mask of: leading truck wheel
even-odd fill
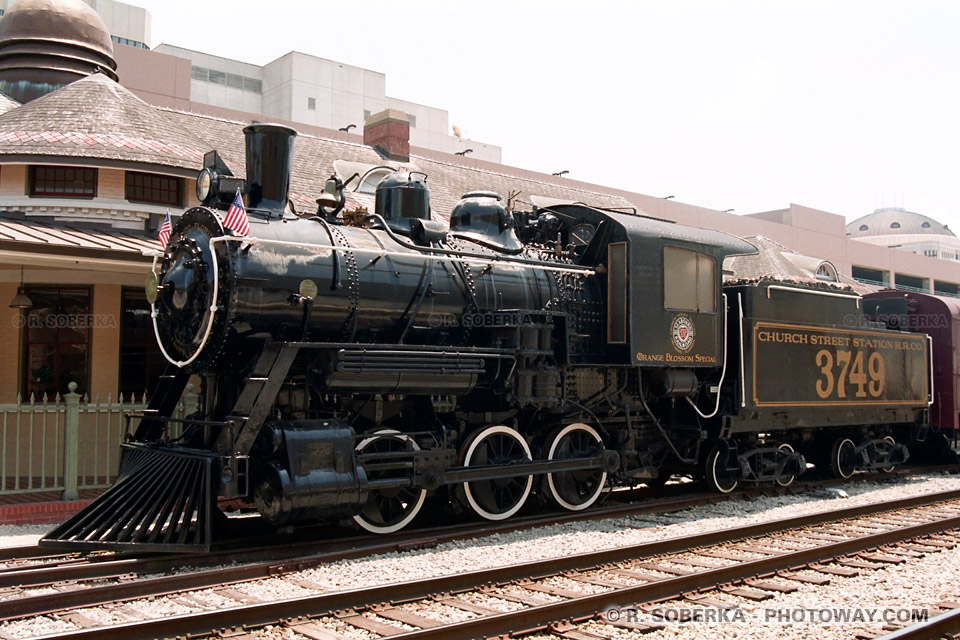
[[[414,519],[423,506],[427,490],[409,487],[400,487],[370,490],[363,510],[353,518],[359,526],[373,534],[387,534],[400,530]],[[419,450],[419,446],[407,436],[393,430],[381,430],[362,440],[356,447],[357,454],[384,454],[384,461],[389,461],[390,455],[407,450],[408,445],[414,450]],[[368,479],[383,479],[406,473],[401,470],[386,470],[384,471],[367,471]],[[378,462],[373,457],[372,462]]]
[[[604,487],[607,475],[602,469],[585,469],[587,470],[549,473],[546,478],[546,489],[551,498],[562,508],[572,511],[579,511],[587,508],[599,498]],[[564,427],[551,438],[547,456],[548,460],[563,460],[593,456],[604,450],[602,439],[595,429],[586,424],[576,423]]]
[[[515,475],[496,479],[471,481],[463,484],[464,498],[473,512],[485,519],[494,521],[506,519],[518,511],[524,504],[531,491],[533,480],[532,475]],[[485,428],[471,438],[463,457],[463,467],[478,467],[513,464],[532,461],[530,450],[522,436],[515,430],[509,427],[500,425]]]
[[[726,470],[728,453],[728,448],[718,445],[713,447],[706,458],[705,471],[706,480],[710,488],[724,494],[730,493],[736,489],[738,485],[738,481],[731,472]]]
[[[856,447],[853,441],[848,438],[840,438],[835,441],[831,451],[830,462],[831,471],[836,478],[847,479],[852,476],[856,468]]]

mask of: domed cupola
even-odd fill
[[[0,19],[0,91],[22,103],[27,102],[81,78],[99,72],[114,80],[118,80],[110,35],[102,19],[91,7],[81,0],[17,0]]]
[[[953,232],[945,225],[927,216],[898,208],[887,207],[879,209],[850,223],[846,227],[847,235],[853,238],[863,238],[879,236],[900,235],[929,235],[956,236]]]

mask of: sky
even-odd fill
[[[262,65],[293,50],[385,73],[387,96],[445,109],[466,137],[502,147],[502,163],[547,173],[568,170],[568,177],[721,210],[750,213],[786,208],[791,202],[843,215],[850,221],[881,207],[903,207],[960,228],[960,2],[949,0],[696,0],[570,1],[565,0],[352,2],[125,0],[148,9],[152,17],[151,46],[166,43]]]

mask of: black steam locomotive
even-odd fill
[[[757,251],[750,243],[724,234],[572,203],[517,212],[493,192],[468,192],[452,211],[449,225],[432,219],[424,176],[396,172],[378,184],[375,212],[343,208],[343,182],[333,176],[314,216],[295,216],[287,202],[295,132],[285,126],[248,125],[246,180],[235,179],[212,151],[197,184],[202,205],[181,215],[147,285],[157,339],[170,364],[124,448],[121,475],[110,491],[45,538],[45,543],[87,548],[208,549],[224,499],[254,507],[270,524],[352,518],[363,530],[393,532],[413,521],[430,493],[449,508],[493,520],[509,518],[534,495],[567,510],[585,510],[612,487],[663,483],[674,473],[693,474],[726,493],[743,481],[790,484],[811,462],[845,478],[859,469],[889,469],[907,459],[907,444],[925,427],[932,391],[929,347],[925,336],[879,329],[864,318],[859,295],[848,290],[765,281],[723,284],[723,258]],[[223,228],[222,216],[238,187],[246,194],[252,233],[243,237]],[[200,380],[200,411],[180,421],[171,417],[190,376]]]

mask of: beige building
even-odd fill
[[[260,66],[161,43],[154,52],[190,61],[189,99],[195,103],[335,130],[350,128],[359,132],[370,115],[390,108],[404,112],[410,124],[410,141],[412,145],[452,154],[467,151],[473,157],[497,163],[501,161],[501,147],[452,135],[448,111],[386,96],[386,74],[294,51],[264,65]],[[153,94],[162,93],[162,89],[155,86],[142,88]],[[137,82],[150,81],[154,74],[148,74]],[[121,53],[118,59],[122,70],[125,60]],[[129,85],[136,91],[142,87]]]

